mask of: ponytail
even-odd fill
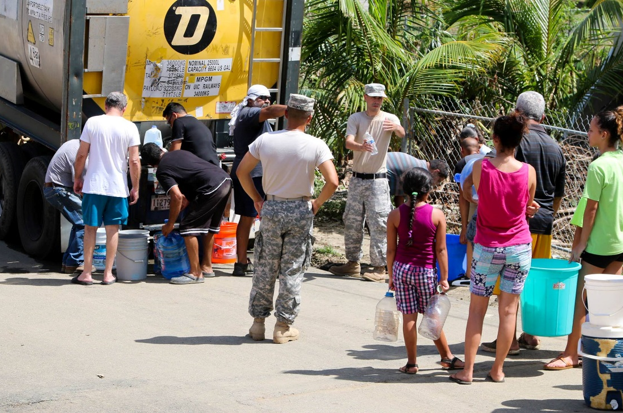
[[[623,147],[623,106],[618,106],[614,111],[616,119],[617,126],[617,130],[620,141],[620,147]]]
[[[417,192],[413,192],[409,195],[411,202],[410,216],[409,225],[409,233],[408,231],[409,238],[407,242],[407,246],[412,246],[413,244],[413,225],[415,218],[415,205],[417,202],[417,198],[418,194]]]

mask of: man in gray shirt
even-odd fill
[[[62,272],[71,274],[82,265],[84,259],[83,252],[84,226],[82,212],[82,200],[73,190],[74,164],[80,143],[80,139],[73,139],[62,145],[51,160],[45,176],[44,195],[48,202],[57,209],[72,225],[68,246],[62,258]]]

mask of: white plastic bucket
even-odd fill
[[[121,281],[137,281],[145,279],[147,275],[148,255],[148,243],[149,231],[143,230],[127,230],[119,232],[119,239],[117,253],[117,279]]]
[[[606,274],[594,274],[585,276],[585,288],[587,292],[588,309],[591,323],[596,325],[605,326],[623,326],[623,276]]]
[[[96,239],[93,257],[93,265],[95,270],[102,271],[105,269],[106,257],[106,228],[97,228]],[[117,268],[116,267],[116,259],[113,265],[113,269]]]

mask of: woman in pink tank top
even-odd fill
[[[499,313],[499,324],[495,360],[486,380],[497,382],[504,381],[503,365],[515,333],[518,301],[531,265],[531,236],[526,216],[527,206],[532,204],[536,188],[536,174],[533,167],[515,159],[514,153],[527,129],[527,124],[519,113],[499,117],[495,122],[492,136],[497,156],[477,161],[473,167],[473,180],[479,197],[476,237],[471,272],[471,299],[465,339],[465,369],[449,378],[460,384],[471,384],[476,354],[481,338],[483,322],[496,281],[500,278]]]
[[[414,374],[418,372],[417,357],[417,336],[416,323],[418,313],[424,313],[431,298],[437,290],[437,277],[436,264],[438,260],[441,272],[440,285],[444,291],[448,290],[448,261],[446,247],[446,221],[442,211],[434,208],[426,202],[434,179],[428,170],[421,168],[413,168],[405,173],[403,181],[403,189],[409,201],[395,209],[389,214],[387,224],[387,262],[389,278],[389,289],[395,290],[397,307],[403,315],[403,330],[408,359],[406,365],[398,369],[405,374]],[[454,356],[450,351],[444,332],[434,343],[440,353],[442,369],[462,369],[464,362]]]

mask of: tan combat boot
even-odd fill
[[[360,273],[361,269],[359,262],[353,261],[349,261],[343,265],[335,265],[329,268],[329,272],[335,275],[340,276],[361,277]]]
[[[257,341],[261,341],[265,339],[265,319],[263,318],[254,318],[254,321],[249,331],[249,335],[253,340]]]
[[[273,336],[273,342],[279,344],[283,344],[288,342],[297,340],[299,337],[299,331],[295,328],[285,323],[278,321],[275,325]]]
[[[372,267],[372,271],[365,273],[362,277],[364,280],[378,282],[385,282],[388,278],[388,276],[385,269],[385,266],[380,266],[376,267]]]

